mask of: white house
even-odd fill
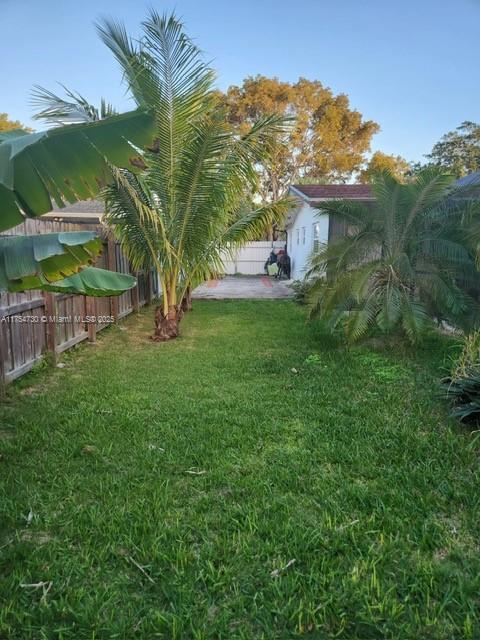
[[[370,185],[356,184],[302,185],[292,185],[289,190],[289,195],[297,199],[298,205],[288,215],[285,228],[287,235],[287,250],[291,260],[291,277],[296,280],[303,279],[310,254],[322,244],[326,244],[335,237],[345,232],[343,225],[325,215],[321,215],[317,207],[323,201],[337,199],[368,201],[373,200]]]

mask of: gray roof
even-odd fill
[[[461,187],[472,186],[478,184],[480,187],[480,171],[477,171],[457,180],[455,183],[456,186]]]
[[[65,222],[86,223],[99,223],[104,213],[104,204],[102,201],[90,199],[92,200],[80,201],[73,204],[67,204],[67,206],[60,208],[54,204],[52,211],[43,215],[42,217],[47,219],[60,220]]]
[[[62,215],[65,214],[74,214],[78,215],[85,214],[92,214],[103,215],[105,208],[103,202],[98,200],[85,200],[73,204],[69,204],[63,208],[59,208],[58,206],[54,205],[52,212],[57,212]]]

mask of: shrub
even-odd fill
[[[309,283],[305,280],[295,280],[291,286],[294,292],[294,299],[298,304],[303,305],[307,305],[307,298],[309,290]]]
[[[462,352],[452,368],[451,375],[441,381],[445,397],[452,405],[451,415],[465,422],[478,422],[480,418],[480,330],[465,337]]]

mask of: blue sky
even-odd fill
[[[443,134],[466,120],[480,121],[480,0],[299,0],[292,2],[265,0],[179,0],[175,3],[138,0],[0,0],[0,69],[2,76],[1,111],[32,126],[29,97],[32,86],[37,83],[53,90],[60,81],[97,103],[102,95],[122,110],[131,107],[121,84],[120,73],[108,51],[96,36],[93,21],[104,14],[123,19],[132,35],[138,34],[139,25],[149,5],[161,11],[174,9],[185,21],[188,33],[196,40],[217,69],[220,89],[240,82],[248,75],[262,74],[293,82],[300,76],[319,80],[336,92],[348,93],[353,107],[380,124],[382,130],[374,139],[372,149],[402,155],[409,160],[420,160]]]

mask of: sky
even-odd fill
[[[132,108],[113,57],[96,35],[94,22],[103,16],[111,16],[123,20],[130,34],[135,37],[150,6],[161,12],[174,10],[185,21],[187,32],[203,50],[217,71],[219,89],[241,83],[246,76],[260,74],[294,82],[300,76],[321,82],[335,92],[348,94],[351,106],[380,125],[381,131],[372,140],[372,149],[403,156],[410,161],[421,161],[440,137],[466,120],[480,122],[480,0],[285,0],[178,0],[174,3],[155,0],[0,0],[0,70],[1,76],[0,111],[38,129],[42,126],[31,120],[30,92],[35,83],[56,91],[58,81],[81,93],[92,102],[98,104],[102,95],[122,111]]]

